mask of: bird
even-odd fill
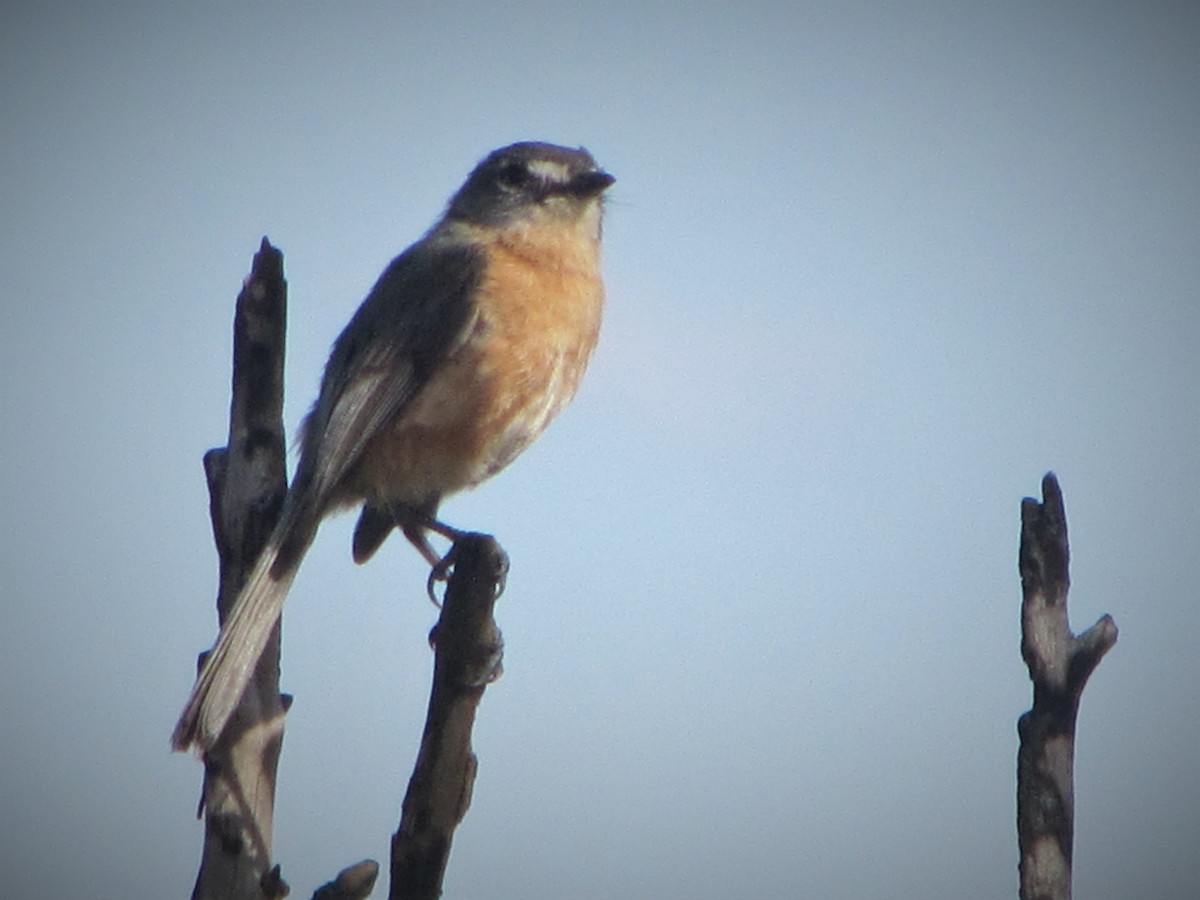
[[[616,181],[586,150],[530,141],[497,148],[475,166],[430,230],[389,264],[332,346],[318,395],[300,430],[300,457],[277,522],[205,660],[170,740],[174,749],[207,752],[221,738],[253,672],[320,522],[332,512],[362,505],[352,540],[352,556],[358,564],[367,561],[397,527],[442,578],[448,564],[430,545],[429,531],[454,537],[458,532],[436,520],[440,502],[450,494],[476,486],[504,468],[534,441],[575,394],[598,340],[604,303],[600,258],[605,191]]]

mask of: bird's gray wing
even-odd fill
[[[276,569],[291,565],[307,546],[326,507],[370,441],[401,412],[444,360],[451,356],[468,336],[476,318],[475,294],[483,274],[485,255],[477,246],[428,238],[393,260],[335,343],[323,377],[321,392],[302,428],[301,458],[290,494],[292,523],[289,538],[284,541]]]
[[[207,750],[221,737],[276,623],[299,563],[332,496],[371,438],[405,407],[437,368],[464,340],[475,320],[474,296],[483,272],[483,253],[477,248],[428,237],[391,262],[335,344],[324,375],[321,392],[303,430],[301,460],[273,533],[241,590],[205,663],[172,736],[173,747],[181,750],[195,744]]]

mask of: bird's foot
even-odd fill
[[[427,594],[434,605],[440,609],[442,604],[436,593],[436,583],[448,581],[450,571],[453,567],[456,545],[452,545],[450,549],[444,556],[431,562],[431,570],[427,580]]]

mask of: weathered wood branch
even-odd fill
[[[320,887],[313,895],[313,900],[366,900],[373,890],[379,871],[379,864],[373,860],[366,859],[341,871],[335,880]]]
[[[1047,473],[1042,482],[1043,502],[1028,497],[1022,501],[1019,564],[1023,592],[1021,650],[1033,683],[1033,707],[1019,718],[1017,814],[1021,900],[1070,900],[1074,818],[1073,771],[1076,717],[1084,685],[1106,652],[1115,644],[1119,631],[1108,614],[1078,637],[1070,632],[1067,607],[1069,584],[1069,549],[1065,511],[1061,490],[1053,473]]]
[[[390,900],[432,900],[441,896],[441,887],[453,835],[469,806],[477,765],[470,741],[476,711],[486,686],[500,676],[503,640],[493,617],[494,604],[502,590],[508,566],[507,556],[491,536],[467,533],[459,538],[452,549],[454,566],[446,591],[441,615],[429,638],[435,650],[434,676],[424,732],[417,760],[403,804],[401,823],[392,841]]]
[[[234,328],[232,396],[227,447],[211,450],[203,457],[210,492],[210,514],[220,562],[218,616],[224,621],[274,525],[286,493],[286,449],[282,419],[286,310],[286,287],[281,253],[264,238],[237,301]],[[206,825],[202,860],[192,897],[254,900],[285,895],[286,887],[270,864],[276,772],[282,737],[286,700],[279,692],[279,629],[277,625],[227,732],[205,756],[205,774],[201,805]]]

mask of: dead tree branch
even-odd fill
[[[218,614],[223,623],[274,525],[286,492],[286,450],[282,418],[286,306],[286,286],[281,253],[264,238],[237,301],[234,329],[232,396],[227,447],[210,450],[203,459],[210,492],[210,514],[220,562]],[[270,866],[276,771],[282,741],[285,700],[279,693],[279,628],[278,624],[225,735],[206,755],[202,805],[206,825],[202,861],[193,892],[194,900],[213,897],[261,900],[287,890]]]
[[[373,890],[379,872],[379,863],[368,859],[360,862],[341,871],[335,880],[319,888],[313,895],[313,900],[366,900]]]
[[[400,826],[392,841],[390,900],[432,900],[441,896],[441,886],[454,832],[469,806],[477,765],[470,741],[476,710],[485,689],[501,673],[502,637],[493,617],[494,604],[502,589],[508,566],[507,556],[491,536],[469,533],[459,538],[452,549],[454,564],[439,621],[429,637],[435,650],[434,675],[426,722],[418,757],[404,801]]]
[[[1043,502],[1028,497],[1022,501],[1019,564],[1023,593],[1021,650],[1033,683],[1033,707],[1019,718],[1017,813],[1021,900],[1070,900],[1074,816],[1073,771],[1076,718],[1083,688],[1104,654],[1116,643],[1118,632],[1112,618],[1106,614],[1082,635],[1072,635],[1068,622],[1069,554],[1066,518],[1061,490],[1053,473],[1047,473],[1042,482]]]

